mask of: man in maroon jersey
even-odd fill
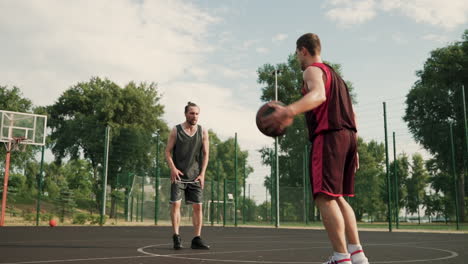
[[[354,264],[367,264],[368,262],[360,244],[354,211],[342,196],[354,196],[354,175],[359,165],[357,150],[357,131],[355,117],[349,92],[345,83],[337,73],[328,65],[323,63],[321,57],[321,46],[319,38],[316,34],[308,33],[300,37],[296,43],[296,56],[301,65],[303,72],[303,85],[302,90],[303,98],[287,106],[283,106],[276,104],[269,104],[276,109],[274,113],[265,118],[264,123],[267,127],[284,128],[292,124],[295,115],[305,113],[309,136],[312,146],[310,157],[310,173],[313,196],[321,214],[323,222],[334,250],[334,254],[327,263]],[[348,247],[345,240],[348,240]]]

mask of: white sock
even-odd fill
[[[344,253],[334,252],[333,255],[333,260],[337,261],[341,260],[348,259],[349,262],[350,258],[350,254],[348,253]],[[343,262],[344,264],[348,262]]]
[[[368,264],[368,260],[363,251],[362,250],[362,246],[359,244],[348,244],[348,250],[351,255],[352,263],[355,264]]]
[[[352,253],[358,250],[362,250],[362,245],[358,244],[348,244],[348,249],[349,253]]]

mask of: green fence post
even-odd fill
[[[227,191],[227,179],[224,179],[224,184],[223,189],[224,187],[223,208],[223,227],[226,226],[226,207]]]
[[[246,222],[245,219],[246,215],[245,217],[246,197],[246,165],[244,161],[243,178],[243,201],[242,210],[243,224],[247,223]]]
[[[389,232],[392,232],[392,222],[391,201],[391,184],[389,172],[389,160],[388,147],[387,126],[386,104],[387,103],[383,102],[384,122],[385,142],[386,165],[386,171],[387,191],[387,195],[388,203],[387,201],[388,211],[388,224]]]
[[[395,210],[396,220],[395,218],[396,223],[396,227],[398,230],[399,226],[399,201],[398,179],[397,164],[396,149],[396,145],[395,132],[393,132],[393,142],[394,162],[394,175],[395,201]]]
[[[217,160],[217,171],[216,175],[217,179],[217,197],[216,210],[217,220],[217,224],[219,224],[220,212],[219,204],[220,200],[220,181],[219,164],[219,160]]]
[[[214,214],[213,216],[214,212],[214,182],[215,181],[211,180],[211,199],[210,214],[211,226],[215,225],[214,224]]]
[[[156,138],[156,158],[155,163],[156,167],[155,184],[155,207],[154,224],[157,225],[158,225],[159,202],[159,176],[160,171],[159,158],[159,153],[160,149],[159,144],[159,133],[157,133]]]
[[[458,193],[458,183],[456,171],[455,160],[455,155],[453,138],[453,134],[452,123],[450,123],[450,136],[451,146],[452,166],[453,176],[454,180],[455,198],[455,203],[456,221],[456,225],[458,231],[459,229],[459,212]]]
[[[102,191],[102,195],[101,202],[102,202],[100,218],[100,223],[101,227],[104,223],[104,221],[106,206],[106,201],[107,181],[107,169],[108,163],[109,147],[110,127],[106,125],[105,132],[105,136],[104,153],[103,176]]]
[[[271,224],[273,224],[274,218],[274,207],[275,209],[274,202],[275,198],[274,193],[274,185],[275,187],[274,180],[274,164],[273,153],[274,152],[270,151],[270,160],[271,164],[270,169],[270,202],[271,207],[270,214],[271,214],[270,219]]]
[[[307,177],[307,145],[305,145],[303,156],[303,175],[304,195],[304,218],[305,224],[308,224],[309,222],[308,209],[308,187],[307,182],[308,184]]]
[[[235,178],[234,185],[235,183],[234,190],[234,224],[237,228],[238,223],[237,222],[237,213],[238,203],[237,205],[238,199],[238,194],[237,185],[238,180],[237,173],[238,166],[237,162],[237,131],[235,134],[235,146],[234,144],[235,151],[234,170]]]
[[[130,221],[133,222],[133,212],[134,208],[133,207],[134,201],[134,197],[131,193],[130,204]]]
[[[43,172],[44,154],[45,146],[42,146],[41,153],[41,160],[40,171],[38,177],[38,191],[37,206],[36,211],[37,209],[36,222],[36,226],[40,225],[39,224],[40,215],[41,201],[42,190],[43,176]]]

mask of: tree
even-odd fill
[[[418,79],[406,96],[406,107],[404,119],[407,123],[410,131],[413,135],[416,141],[422,145],[437,159],[441,169],[449,174],[453,173],[451,167],[451,154],[449,128],[449,124],[453,123],[454,140],[456,160],[456,172],[458,179],[460,209],[462,222],[464,218],[464,201],[466,185],[464,178],[467,170],[466,165],[467,156],[463,116],[462,85],[468,88],[468,30],[462,35],[462,40],[432,51],[425,63],[424,68],[416,73]],[[467,102],[468,92],[466,92],[464,98]],[[448,177],[445,181],[451,181]]]
[[[366,213],[369,219],[381,219],[385,214],[385,205],[383,201],[380,197],[381,186],[385,185],[384,176],[385,174],[383,164],[384,144],[373,141],[366,143],[359,137],[358,144],[360,165],[360,169],[356,172],[355,179],[355,190],[356,196],[350,199],[350,203],[353,207],[358,221],[362,220],[362,218]]]
[[[31,101],[23,96],[19,88],[15,86],[10,89],[8,87],[0,85],[0,109],[3,110],[18,112],[27,112],[32,110],[33,105]]]
[[[408,201],[407,207],[410,213],[418,213],[418,220],[420,224],[420,204],[421,206],[425,195],[425,189],[427,186],[429,176],[426,170],[424,165],[424,161],[421,155],[415,152],[412,157],[412,163],[411,170],[412,168],[411,177],[406,180],[407,191],[408,193],[407,201]]]
[[[410,169],[410,165],[408,157],[405,153],[401,153],[403,154],[398,155],[396,163],[397,168],[396,170],[396,174],[398,185],[395,187],[398,192],[398,209],[404,208],[406,207],[407,197],[408,196],[405,184],[405,180],[409,178]],[[392,193],[392,197],[395,193],[395,188],[394,184],[395,174],[394,168],[395,164],[395,161],[391,161],[389,169],[390,171],[390,177],[392,180],[392,184],[393,188]]]
[[[106,126],[111,127],[111,150],[109,154],[108,182],[114,190],[117,186],[117,175],[128,175],[124,172],[133,172],[146,175],[154,175],[153,163],[155,155],[155,146],[153,141],[153,134],[157,132],[163,137],[167,137],[168,129],[166,124],[162,119],[164,108],[160,102],[161,97],[156,84],[138,83],[131,82],[122,88],[108,79],[101,79],[95,76],[90,81],[76,84],[64,92],[55,103],[47,108],[50,117],[48,124],[52,132],[50,136],[52,151],[58,164],[67,156],[74,160],[83,157],[90,162],[93,170],[93,191],[99,204],[102,182],[99,173],[104,163],[104,136]],[[123,145],[125,145],[125,151],[111,151]]]
[[[453,182],[451,174],[441,170],[442,166],[438,164],[440,161],[434,158],[426,161],[426,168],[429,174],[429,182],[431,188],[435,193],[431,195],[431,201],[434,205],[433,213],[443,214],[446,219],[448,219],[450,215],[455,215],[455,204],[454,200],[455,193],[451,190],[453,190]]]

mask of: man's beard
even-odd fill
[[[188,123],[193,126],[194,125],[196,125],[197,121],[195,120],[187,120]]]

